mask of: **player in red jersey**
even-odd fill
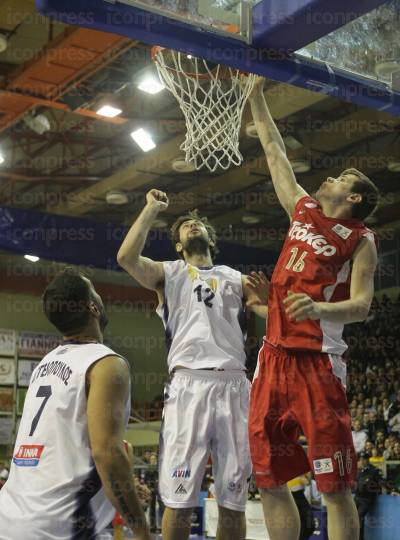
[[[260,490],[266,522],[271,540],[298,540],[300,528],[299,515],[285,482],[312,469],[319,489],[324,494],[328,512],[328,531],[330,540],[358,540],[359,524],[350,489],[356,474],[357,461],[352,441],[350,416],[345,392],[346,366],[340,356],[347,349],[342,337],[343,324],[365,320],[373,297],[373,280],[378,257],[373,234],[362,222],[376,207],[379,192],[367,177],[355,169],[346,170],[336,178],[326,178],[313,198],[298,184],[287,156],[284,143],[266,105],[263,93],[263,79],[259,79],[250,99],[255,124],[265,153],[276,194],[291,220],[289,231],[271,280],[268,306],[269,314],[264,344],[260,352],[252,389],[249,424],[251,453],[256,481]],[[307,437],[308,455],[304,452],[298,441],[301,431]]]

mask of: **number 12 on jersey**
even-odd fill
[[[294,247],[289,251],[291,252],[291,256],[285,268],[288,270],[292,269],[295,272],[302,272],[305,266],[305,262],[304,261],[307,254],[307,251],[303,251],[299,257],[297,258],[298,251],[298,247]]]
[[[211,301],[215,296],[214,292],[208,287],[204,288],[204,292],[209,295],[203,299],[202,293],[203,291],[203,287],[200,283],[192,292],[197,293],[197,298],[198,302],[204,302],[204,303],[207,307],[212,308],[212,305]]]

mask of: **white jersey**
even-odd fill
[[[165,298],[164,304],[156,309],[163,321],[169,350],[168,365],[170,373],[177,365],[192,369],[216,368],[228,370],[244,370],[246,359],[245,348],[245,315],[243,307],[243,295],[241,273],[226,266],[214,266],[210,268],[197,268],[181,260],[163,263],[165,276],[164,294]]]
[[[15,446],[9,478],[0,493],[0,540],[90,540],[114,518],[115,511],[105,495],[92,458],[88,434],[86,387],[86,372],[91,365],[102,358],[116,353],[102,344],[90,343],[86,344],[68,343],[59,346],[44,357],[32,374]],[[126,405],[127,420],[129,416],[130,395]]]

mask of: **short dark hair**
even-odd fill
[[[46,288],[43,295],[43,306],[44,312],[48,320],[64,335],[70,335],[82,331],[88,324],[90,315],[88,305],[91,298],[90,290],[90,286],[88,282],[81,273],[72,268],[66,268],[51,281]]]
[[[209,247],[212,260],[219,252],[216,244],[217,238],[216,230],[210,223],[206,217],[200,217],[197,208],[196,210],[190,211],[185,215],[178,217],[171,227],[171,238],[175,248],[175,246],[180,240],[179,231],[182,224],[187,221],[191,220],[195,220],[201,222],[207,230],[210,239],[214,245]],[[179,254],[182,258],[183,258],[183,254]]]
[[[379,198],[379,191],[375,185],[366,175],[354,168],[350,168],[345,170],[342,174],[350,174],[356,176],[357,180],[353,184],[351,191],[354,193],[360,194],[362,198],[361,202],[353,205],[352,216],[354,219],[364,220],[373,213],[377,206]]]

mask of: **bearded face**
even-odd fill
[[[184,251],[190,256],[195,255],[207,255],[209,247],[209,241],[207,237],[200,235],[195,236],[189,236],[183,246]]]
[[[185,252],[188,256],[199,255],[207,255],[211,244],[207,230],[201,221],[193,220],[188,220],[182,224],[179,231],[180,235],[180,241],[177,245],[177,249],[180,253]]]

